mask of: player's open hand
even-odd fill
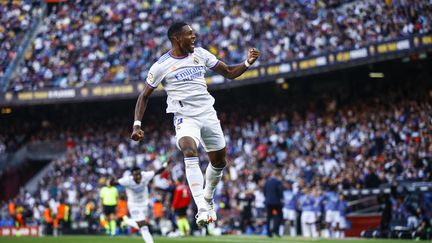
[[[131,139],[135,141],[139,141],[143,139],[144,137],[144,131],[138,126],[134,126],[133,131],[131,137]]]
[[[259,56],[260,54],[259,50],[256,48],[250,48],[248,52],[248,55],[247,60],[249,64],[253,64]]]

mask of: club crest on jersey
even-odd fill
[[[149,72],[148,76],[148,80],[153,81],[154,77],[153,73],[151,72]]]
[[[198,65],[199,63],[199,59],[196,57],[194,57],[194,64]]]

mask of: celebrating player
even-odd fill
[[[155,175],[159,174],[165,170],[168,166],[168,162],[165,162],[159,170],[155,171],[141,171],[139,167],[133,167],[131,176],[125,176],[116,181],[113,178],[113,185],[121,185],[125,187],[127,196],[127,204],[131,219],[126,218],[125,221],[126,224],[139,230],[143,238],[146,243],[152,243],[154,242],[148,228],[148,207],[149,203],[148,192],[148,183],[152,180]]]
[[[144,133],[140,126],[150,95],[157,86],[162,83],[167,93],[167,113],[173,113],[177,144],[184,156],[186,175],[191,192],[198,209],[196,219],[197,225],[202,226],[217,219],[214,204],[213,195],[216,187],[221,179],[223,170],[226,165],[225,139],[216,112],[213,107],[214,98],[209,94],[204,76],[206,69],[210,69],[229,79],[235,79],[245,72],[258,58],[260,52],[255,48],[251,48],[244,63],[229,66],[218,59],[208,51],[200,47],[195,48],[196,35],[190,25],[183,22],[176,22],[169,27],[167,35],[172,45],[172,49],[160,57],[158,61],[150,68],[144,89],[139,96],[135,108],[135,121],[133,127],[132,139],[137,141],[143,139]],[[201,142],[208,155],[210,162],[206,170],[206,184],[204,189],[204,178],[200,168],[197,148]]]

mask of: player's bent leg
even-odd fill
[[[210,162],[206,170],[206,181],[204,191],[204,196],[207,206],[208,211],[209,209],[209,221],[212,222],[217,220],[217,216],[216,211],[215,204],[213,199],[215,190],[223,175],[223,170],[226,165],[226,148],[224,147],[223,149],[215,151],[208,152],[208,155]]]

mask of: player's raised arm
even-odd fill
[[[141,121],[142,119],[148,103],[149,98],[155,88],[152,87],[148,84],[146,84],[143,91],[140,94],[137,100],[135,108],[134,118],[133,131],[131,137],[132,140],[138,141],[142,140],[144,136],[144,132],[141,128]]]
[[[218,62],[216,66],[211,69],[226,78],[230,79],[234,79],[238,77],[244,73],[256,60],[259,57],[260,53],[258,49],[256,48],[250,48],[248,52],[248,56],[244,63],[239,64],[235,65],[228,65],[221,61]]]
[[[155,171],[155,175],[161,174],[162,172],[166,170],[171,162],[171,158],[168,158],[167,161],[162,164],[162,167]]]

